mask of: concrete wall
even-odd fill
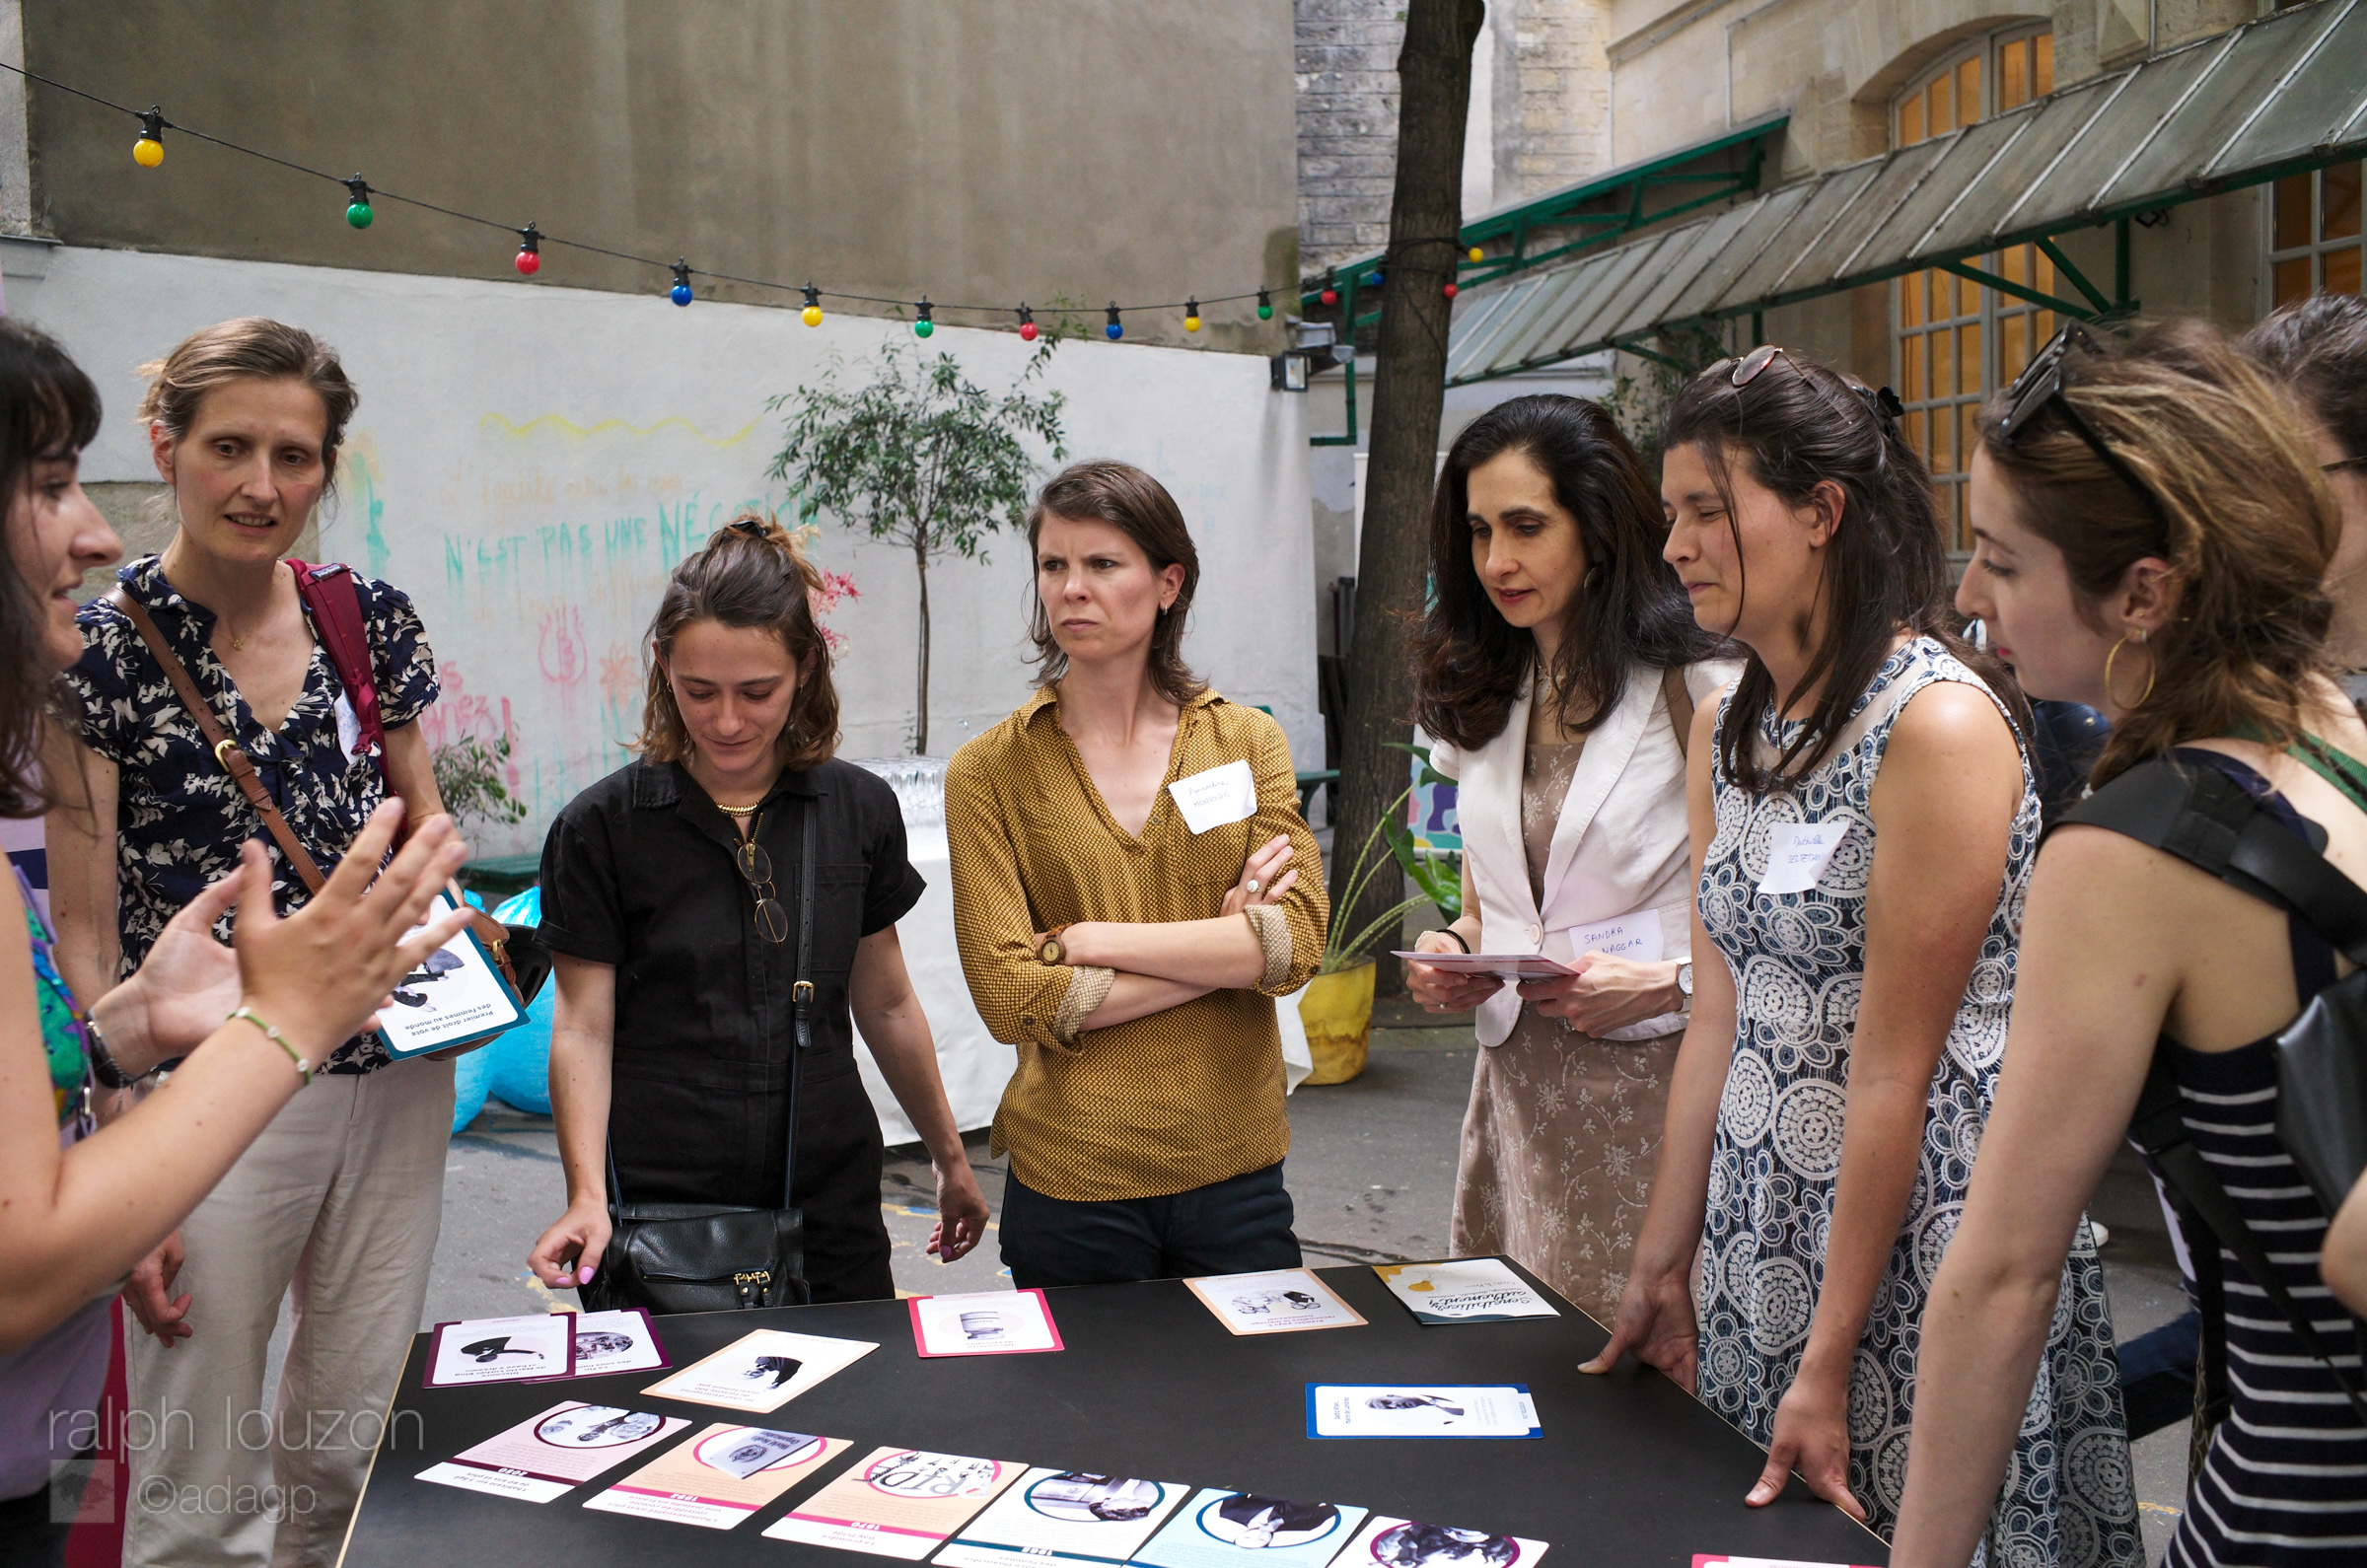
[[[491,282],[68,247],[45,249],[37,269],[14,257],[26,244],[10,241],[9,310],[56,333],[100,384],[108,418],[83,464],[89,480],[127,486],[153,481],[132,369],[198,325],[262,311],[315,328],[340,350],[362,392],[336,502],[323,513],[320,550],[405,588],[421,610],[444,672],[445,698],[425,720],[431,740],[511,734],[528,823],[476,836],[480,854],[537,847],[550,817],[574,792],[621,763],[638,723],[644,668],[640,640],[669,568],[743,505],[781,507],[788,497],[762,475],[782,431],[762,403],[909,332],[882,321],[838,316],[810,330],[789,312]],[[1203,575],[1185,653],[1227,696],[1274,708],[1303,766],[1321,765],[1304,397],[1270,392],[1262,358],[1094,341],[1064,345],[1046,380],[1066,395],[1070,453],[1135,461],[1159,476],[1180,500],[1202,553]],[[1003,535],[986,564],[948,561],[931,574],[936,646],[931,744],[941,753],[1003,717],[1029,690],[1022,646],[1031,580],[1023,536]],[[906,751],[917,596],[909,557],[827,525],[813,551],[822,564],[854,574],[861,594],[827,618],[849,641],[837,662],[848,756]],[[1015,336],[947,327],[930,342],[990,388],[1009,382],[1026,358]]]
[[[1109,0],[802,0],[798,2],[592,0],[388,0],[333,6],[267,0],[199,9],[163,0],[22,0],[24,60],[35,70],[303,163],[477,214],[715,270],[895,299],[1042,306],[1058,294],[1085,305],[1178,301],[1296,283],[1290,0],[1198,0],[1186,7]],[[349,229],[342,188],[169,134],[165,166],[142,170],[128,156],[137,126],[113,112],[36,86],[30,95],[34,225],[71,244],[510,281],[514,238],[381,200],[372,229]],[[1279,346],[1280,321],[1260,328],[1249,304],[1209,309],[1207,329],[1186,340],[1178,312],[1128,321],[1130,338],[1269,353]],[[550,247],[536,285],[656,294],[670,281],[664,272]],[[701,297],[781,304],[782,296],[701,278]],[[830,301],[834,314],[880,309]]]

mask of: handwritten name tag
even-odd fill
[[[1237,760],[1177,780],[1168,787],[1189,830],[1195,835],[1254,816],[1257,807],[1255,780],[1247,760]]]
[[[1845,820],[1815,823],[1776,823],[1771,829],[1767,871],[1757,891],[1767,894],[1803,892],[1814,889],[1853,824]]]
[[[1663,951],[1662,923],[1656,910],[1643,910],[1567,930],[1573,960],[1592,953],[1641,962],[1659,962]]]

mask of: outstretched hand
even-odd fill
[[[1792,1471],[1797,1470],[1816,1495],[1864,1524],[1868,1515],[1848,1487],[1847,1381],[1834,1386],[1830,1381],[1797,1375],[1776,1409],[1766,1465],[1745,1500],[1750,1507],[1764,1507],[1779,1498]]]

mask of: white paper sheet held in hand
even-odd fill
[[[1533,1400],[1526,1386],[1309,1385],[1308,1393],[1309,1438],[1542,1438]]]
[[[1547,1549],[1546,1543],[1527,1538],[1379,1516],[1373,1518],[1334,1563],[1332,1568],[1531,1568]]]
[[[1253,817],[1257,807],[1255,780],[1247,760],[1236,760],[1176,781],[1168,787],[1189,830],[1196,834]]]
[[[1814,823],[1782,822],[1770,827],[1767,872],[1757,888],[1761,894],[1801,893],[1815,888],[1854,823],[1844,820]]]
[[[1111,1565],[1125,1563],[1190,1490],[1187,1485],[1131,1478],[1105,1472],[1037,1467],[1030,1470],[966,1527],[934,1559],[942,1568],[996,1568],[1048,1557],[1077,1563]]]

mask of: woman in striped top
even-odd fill
[[[2219,1247],[2231,1404],[2194,1475],[2168,1553],[2172,1565],[2331,1565],[2367,1554],[2367,1430],[2342,1388],[2360,1368],[2354,1325],[2318,1276],[2328,1218],[2276,1137],[2276,1034],[2338,970],[2328,941],[2300,917],[2132,837],[2073,822],[2046,842],[2029,893],[2005,1066],[1962,1221],[1939,1272],[1924,1324],[1916,1424],[1893,1564],[1907,1568],[1969,1561],[2031,1394],[2036,1355],[2055,1307],[2057,1271],[2080,1211],[2124,1132],[2157,1055],[2174,1076],[2184,1128],[2332,1359],[2314,1356],[2230,1249]],[[2323,665],[2331,606],[2320,587],[2339,517],[2292,406],[2214,331],[2189,324],[2153,329],[2122,348],[2058,340],[1987,414],[1970,479],[1977,549],[1959,596],[2033,695],[2091,703],[2115,725],[2095,779],[2160,766],[2224,774],[2354,882],[2367,883],[2367,731]],[[2126,1452],[2063,1456],[2069,1485],[2093,1466],[2126,1464]]]

